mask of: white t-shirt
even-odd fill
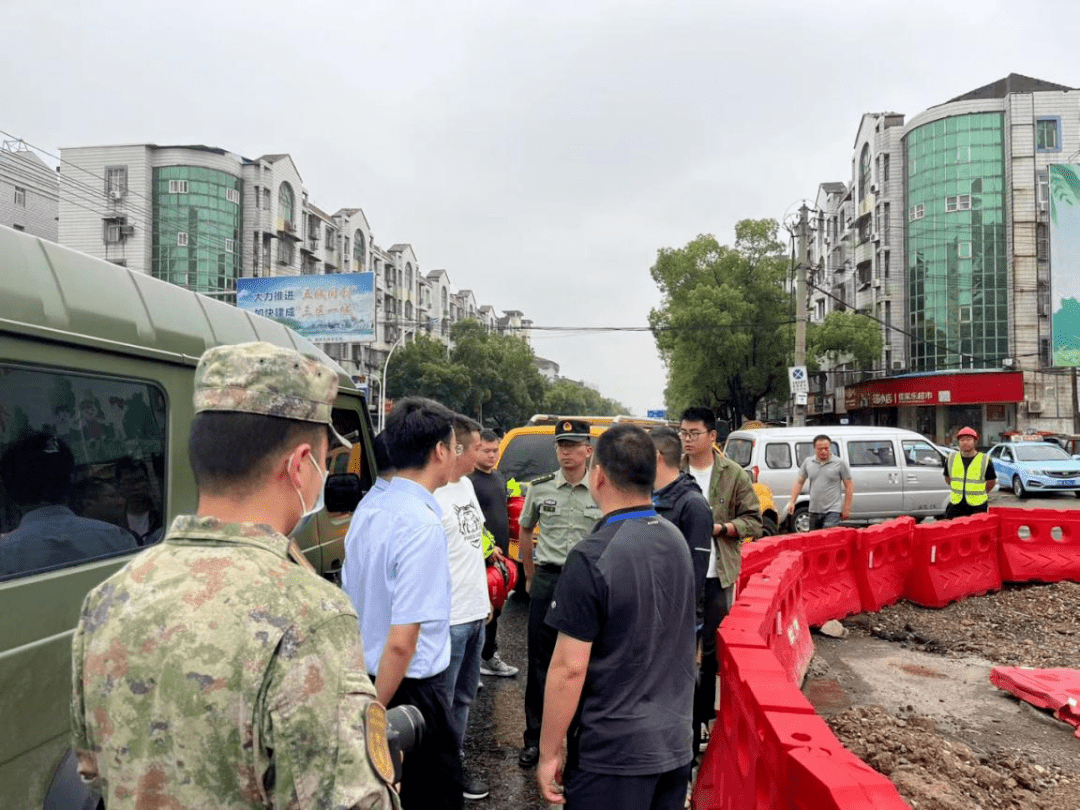
[[[452,590],[450,624],[455,625],[487,618],[490,608],[482,545],[483,515],[471,481],[464,475],[459,481],[445,485],[433,493],[442,511],[442,523],[447,536],[450,580]]]
[[[707,500],[713,471],[713,467],[711,464],[702,470],[689,464],[689,472],[696,481]],[[710,555],[708,567],[707,578],[718,578],[719,576],[715,540],[710,546]]]

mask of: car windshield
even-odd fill
[[[1015,447],[1016,458],[1020,461],[1067,461],[1072,459],[1062,448],[1055,445],[1049,444],[1031,444],[1029,445],[1019,445]]]
[[[530,481],[538,476],[554,472],[559,467],[555,452],[555,444],[553,432],[543,434],[521,434],[516,436],[508,443],[498,464],[498,468],[507,479],[514,478],[520,482]]]

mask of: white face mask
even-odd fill
[[[309,456],[309,458],[316,469],[322,480],[319,488],[317,499],[310,509],[306,507],[301,490],[296,488],[297,495],[300,500],[302,510],[302,514],[296,525],[288,534],[289,537],[293,537],[303,529],[308,523],[312,517],[324,508],[325,486],[329,473],[320,469],[315,461],[313,456]],[[289,466],[291,467],[292,456],[291,455]]]

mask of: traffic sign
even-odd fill
[[[647,410],[647,418],[666,419],[666,409],[656,409],[654,410]]]
[[[809,392],[808,376],[806,366],[793,366],[788,368],[790,389],[792,393],[797,394],[801,393],[805,394]]]

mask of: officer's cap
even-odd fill
[[[196,369],[193,401],[196,412],[243,412],[328,425],[342,444],[350,445],[333,430],[331,411],[338,387],[338,375],[323,363],[305,357],[293,350],[281,348],[265,342],[255,342],[210,348],[203,354]]]
[[[556,423],[555,432],[555,441],[589,442],[591,437],[589,424],[586,421],[577,419],[561,419]]]

